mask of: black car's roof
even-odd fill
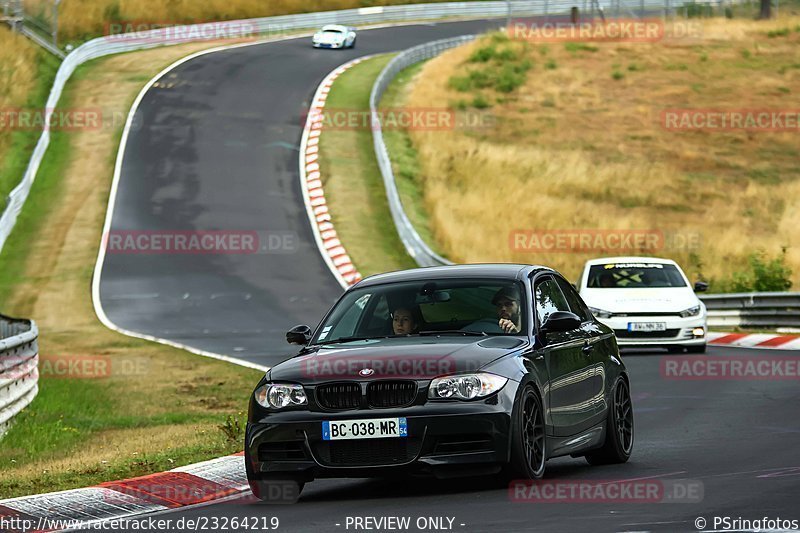
[[[422,281],[436,279],[466,277],[479,277],[506,278],[510,280],[520,280],[537,271],[553,271],[549,267],[534,265],[497,263],[499,264],[472,264],[454,265],[420,268],[384,273],[371,276],[364,279],[354,286],[362,287],[401,281]]]

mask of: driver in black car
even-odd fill
[[[498,325],[503,332],[512,334],[521,332],[521,311],[520,304],[521,300],[519,292],[517,288],[513,286],[509,286],[501,289],[496,293],[492,299],[492,304],[496,307],[499,319]]]

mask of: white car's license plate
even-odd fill
[[[382,438],[391,437],[408,437],[406,418],[373,419],[369,419],[340,421],[322,421],[322,434],[323,440],[336,440]]]
[[[651,332],[666,331],[666,323],[662,322],[629,322],[628,325],[628,331],[637,332]]]

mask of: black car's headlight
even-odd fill
[[[684,318],[686,318],[699,315],[701,311],[701,307],[702,306],[698,305],[685,310],[680,312],[680,316]]]
[[[485,373],[476,373],[472,374],[454,375],[436,378],[432,380],[429,389],[429,399],[452,399],[467,400],[484,397],[499,391],[507,383],[508,379],[493,374]]]
[[[294,384],[268,383],[256,389],[255,394],[255,398],[258,404],[264,407],[278,409],[287,407],[307,405],[307,396],[302,386]]]
[[[600,318],[604,318],[608,319],[613,317],[613,313],[597,308],[591,307],[589,308],[595,317]]]

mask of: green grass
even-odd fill
[[[61,179],[63,171],[70,159],[70,133],[65,131],[51,131],[50,142],[24,207],[17,220],[14,228],[7,240],[0,254],[0,302],[4,301],[14,289],[16,285],[25,281],[26,274],[25,270],[27,259],[32,249],[32,245],[47,213],[56,204],[62,184]],[[59,109],[68,107],[71,95],[67,89],[58,106]],[[91,270],[91,264],[86,266]]]
[[[85,287],[85,296],[68,311],[84,319],[76,330],[40,324],[39,349],[44,357],[55,355],[122,357],[143,362],[146,370],[143,375],[129,376],[116,374],[100,379],[61,379],[43,374],[39,382],[39,393],[30,406],[17,415],[7,434],[0,441],[0,498],[75,488],[112,480],[148,474],[241,451],[244,436],[223,429],[232,416],[243,427],[248,397],[261,372],[211,360],[181,350],[127,337],[108,330],[97,321],[91,306],[89,289],[94,265],[91,259],[59,279],[59,286],[68,291],[74,286]],[[94,236],[82,237],[92,242],[82,243],[56,241],[42,244],[44,226],[53,223],[69,223],[58,218],[56,208],[69,183],[69,168],[80,141],[80,132],[54,131],[28,200],[0,256],[0,303],[20,296],[20,287],[31,286],[30,259],[35,245],[83,249],[97,245]],[[58,108],[86,106],[76,88],[76,81],[94,76],[113,65],[113,56],[82,65],[65,89]],[[97,169],[98,187],[108,188],[123,123],[107,133],[115,140],[101,168]],[[161,62],[149,65],[142,61],[142,82],[163,68]],[[118,103],[127,110],[143,84],[133,83],[126,102]],[[102,220],[97,220],[96,236],[101,234]],[[42,279],[44,288],[52,278]]]
[[[416,267],[415,261],[408,256],[396,230],[389,208],[384,186],[374,153],[372,133],[369,128],[351,129],[326,128],[323,132],[320,143],[320,163],[326,196],[335,227],[340,239],[358,270],[365,276],[377,273]],[[369,113],[369,95],[375,79],[390,59],[391,55],[384,55],[363,62],[350,69],[338,78],[327,98],[327,110],[344,110],[355,113]]]
[[[11,191],[21,180],[27,167],[30,156],[41,134],[40,130],[15,130],[11,136],[11,141],[0,165],[0,212],[5,209],[8,195]],[[46,51],[40,51],[38,57],[36,85],[29,95],[25,108],[29,110],[44,108],[60,61]]]
[[[71,132],[54,130],[50,134],[50,141],[23,210],[19,215],[15,225],[0,254],[0,302],[4,302],[16,285],[24,281],[26,262],[36,236],[45,216],[55,204],[58,199],[64,169],[69,162]],[[9,170],[8,177],[18,174],[12,188],[22,177],[31,154],[41,133],[37,131],[16,131],[14,137],[14,142],[10,151],[10,157],[5,166]],[[40,67],[40,75],[51,76],[46,81],[46,87],[42,85],[37,88],[37,94],[31,97],[39,102],[30,107],[44,107],[58,64],[50,55],[44,57]],[[72,108],[74,95],[68,82],[57,106],[57,110]],[[76,75],[87,69],[89,65],[83,65],[76,70]],[[6,177],[5,172],[0,181]]]
[[[138,428],[151,428],[155,432],[168,430],[177,426],[195,426],[202,432],[225,424],[225,417],[215,413],[192,413],[175,405],[175,410],[143,417],[124,407],[125,398],[117,394],[117,384],[103,380],[49,379],[40,380],[40,392],[32,404],[16,417],[14,424],[0,446],[0,463],[3,467],[50,458],[67,457],[110,430]],[[0,481],[0,494],[4,498],[94,485],[105,481],[135,477],[241,451],[243,437],[231,440],[221,431],[211,431],[208,438],[188,443],[177,441],[164,448],[143,448],[138,452],[127,453],[124,458],[114,457],[113,451],[101,456],[108,458],[87,465],[56,470],[44,469],[39,477],[6,475]],[[237,416],[242,428],[247,420],[242,411]]]

